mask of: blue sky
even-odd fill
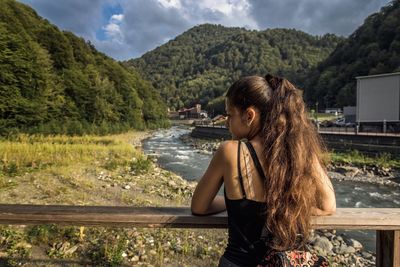
[[[35,9],[38,13],[63,30],[69,30],[94,44],[97,49],[118,60],[125,60],[138,57],[164,43],[196,25],[207,23],[220,24],[226,26],[244,27],[249,29],[262,30],[269,28],[295,28],[314,35],[322,35],[326,33],[333,33],[346,36],[352,33],[364,20],[370,14],[378,11],[383,6],[389,3],[389,0],[65,0],[61,1],[51,0],[19,0]]]
[[[96,38],[102,41],[104,41],[108,39],[107,35],[106,34],[106,30],[103,28],[106,27],[109,23],[111,18],[116,15],[117,16],[123,14],[123,10],[120,4],[118,3],[114,3],[116,4],[105,4],[102,8],[102,16],[101,27],[98,27],[97,31],[96,32]],[[117,21],[118,23],[119,25],[119,21]]]

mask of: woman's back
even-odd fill
[[[249,142],[244,143],[240,141],[233,141],[232,147],[237,146],[236,160],[231,158],[232,165],[227,170],[228,174],[224,176],[225,186],[224,190],[225,200],[228,216],[228,227],[229,235],[228,244],[225,251],[224,256],[227,260],[240,266],[254,266],[261,260],[265,253],[266,246],[260,242],[260,238],[263,234],[265,219],[266,206],[264,202],[263,183],[264,177],[257,170],[256,166],[258,159],[252,144]],[[256,159],[252,159],[251,150],[254,150],[253,155]],[[227,193],[230,188],[230,198]],[[250,245],[256,245],[251,248]]]
[[[229,151],[228,165],[224,172],[223,179],[227,198],[233,200],[242,199],[245,194],[246,199],[261,202],[265,202],[265,195],[264,180],[256,169],[254,161],[252,160],[250,152],[247,146],[242,144],[240,147],[240,172],[243,178],[242,183],[243,181],[244,193],[241,187],[241,183],[239,178],[238,163],[238,141],[226,141],[230,144],[227,144]],[[263,166],[262,154],[261,140],[258,138],[254,138],[253,140],[249,141],[254,149],[261,164]]]

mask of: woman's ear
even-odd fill
[[[255,108],[250,107],[248,108],[247,109],[245,113],[246,119],[245,117],[247,126],[250,126],[254,120],[255,119],[256,113],[254,109]]]

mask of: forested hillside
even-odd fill
[[[355,105],[356,99],[356,81],[355,77],[360,76],[387,73],[400,71],[400,0],[395,0],[388,5],[382,8],[380,12],[369,16],[359,28],[344,42],[342,42],[326,60],[319,64],[317,68],[310,74],[305,87],[305,94],[307,101],[311,104],[318,102],[321,107],[342,107],[348,105]]]
[[[39,17],[34,10],[27,6],[12,0],[1,0],[0,5],[0,135],[16,132],[67,133],[71,134],[94,133],[107,133],[118,132],[132,128],[141,129],[145,127],[154,127],[166,125],[166,106],[150,83],[141,78],[138,73],[133,70],[128,70],[119,63],[99,52],[91,44],[69,32],[63,32],[46,20]]]
[[[295,82],[298,86],[302,87],[306,73],[329,55],[329,54],[343,38],[330,34],[322,36],[312,36],[303,32],[291,29],[270,29],[263,31],[252,31],[241,28],[229,28],[218,25],[205,24],[192,28],[174,39],[137,59],[130,60],[124,64],[134,67],[157,88],[170,107],[178,108],[198,102],[204,105],[212,101],[208,106],[208,110],[220,107],[222,95],[233,81],[244,75],[264,75],[268,73],[272,73],[285,76]]]

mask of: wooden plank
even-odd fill
[[[398,267],[400,267],[400,231],[394,231],[394,236],[393,241],[394,239],[393,252],[393,266]]]
[[[394,231],[394,237],[393,254],[393,266],[396,267],[400,267],[400,231],[396,230],[398,231]]]
[[[386,231],[378,230],[376,234],[376,266],[381,267],[400,267],[400,231]]]
[[[393,251],[394,250],[390,249],[390,245],[393,241],[393,231],[385,231],[379,230],[377,231],[376,232],[376,266],[379,267],[389,267],[393,266],[392,260],[393,256]]]
[[[0,205],[0,224],[39,224],[54,223],[64,225],[86,225],[109,226],[126,226],[149,227],[199,228],[227,228],[227,217],[225,213],[209,216],[193,216],[189,208],[183,207],[132,207],[110,206],[75,206],[53,205],[9,205]]]
[[[330,216],[323,216],[313,217],[312,223],[314,228],[319,229],[359,229],[382,230],[400,230],[400,208],[338,208],[335,214]]]
[[[55,205],[32,205],[2,204],[0,207],[0,224],[40,224],[53,223],[67,225],[84,225],[117,226],[158,227],[193,228],[227,228],[227,216],[226,212],[221,213],[209,216],[193,216],[188,207],[132,207],[110,206],[77,206]],[[319,229],[360,229],[383,230],[400,230],[400,209],[382,208],[339,208],[335,214],[331,216],[323,216],[313,217],[312,222],[314,228]]]

